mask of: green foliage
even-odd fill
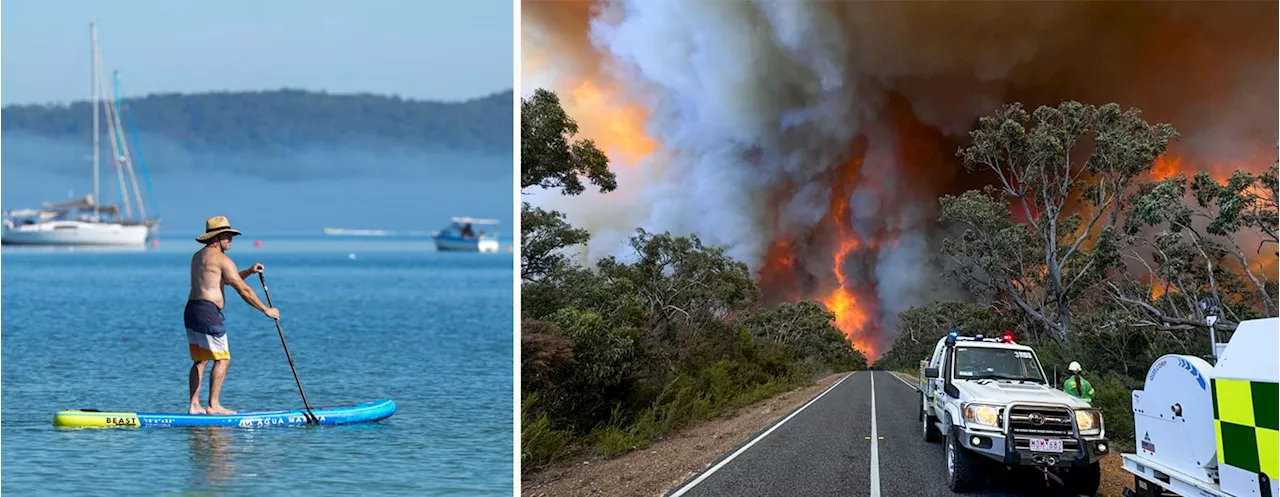
[[[433,102],[367,94],[333,95],[320,92],[285,90],[250,92],[214,92],[198,94],[155,94],[123,101],[141,134],[166,138],[192,152],[255,152],[279,154],[314,146],[391,146],[427,150],[448,150],[508,154],[511,150],[512,90],[462,102]],[[0,114],[0,127],[5,133],[18,132],[54,139],[65,139],[86,142],[92,138],[92,110],[88,102],[76,102],[69,105],[8,105]]]
[[[552,429],[548,415],[531,416],[538,398],[537,394],[526,395],[522,402],[521,415],[521,462],[522,468],[525,472],[540,468],[568,453],[571,449],[572,434],[567,431]]]
[[[550,317],[550,321],[558,326],[568,337],[572,344],[576,366],[575,377],[579,382],[578,387],[596,390],[607,389],[623,383],[630,374],[635,353],[635,333],[626,327],[612,328],[604,326],[604,319],[597,311],[571,308],[562,308]]]
[[[1072,302],[1094,289],[1121,260],[1116,230],[1126,193],[1136,178],[1150,169],[1177,134],[1168,124],[1148,124],[1137,109],[1122,110],[1116,103],[1098,107],[1067,101],[1056,107],[1041,106],[1029,115],[1019,103],[1010,104],[980,119],[978,128],[971,132],[972,144],[956,152],[968,170],[991,173],[999,182],[983,193],[972,191],[958,197],[943,197],[942,221],[966,229],[960,237],[947,240],[943,251],[955,262],[953,276],[980,296],[1008,301],[1061,340],[1069,339]],[[1020,219],[1015,222],[1011,212],[1017,212]]]
[[[704,246],[697,238],[637,231],[629,245],[634,253],[623,259],[605,258],[589,269],[565,264],[526,284],[522,291],[522,384],[525,392],[538,394],[540,400],[528,417],[547,416],[550,429],[569,431],[578,445],[593,445],[598,454],[610,457],[638,448],[677,429],[800,385],[816,376],[836,371],[866,368],[865,358],[832,323],[833,315],[812,301],[767,308],[758,306],[758,291],[745,265],[729,258],[721,248]]]
[[[1108,437],[1120,449],[1133,450],[1134,426],[1131,391],[1140,388],[1151,364],[1165,354],[1204,355],[1210,348],[1201,301],[1207,298],[1222,305],[1218,326],[1220,340],[1241,320],[1276,315],[1275,277],[1256,270],[1241,240],[1276,243],[1276,163],[1260,175],[1238,170],[1223,184],[1204,173],[1149,183],[1137,182],[1176,135],[1170,126],[1145,124],[1136,110],[1122,112],[1113,104],[1098,109],[1069,102],[1055,109],[1041,107],[1030,117],[1015,103],[981,120],[972,145],[959,153],[968,168],[995,174],[996,186],[941,198],[941,222],[963,231],[944,241],[942,250],[952,261],[951,276],[978,296],[980,303],[939,302],[903,311],[894,345],[876,364],[877,368],[914,372],[952,326],[971,334],[993,334],[1007,328],[1015,329],[1019,342],[1034,347],[1055,388],[1061,388],[1067,363],[1078,360],[1095,388],[1094,406],[1103,410]],[[1075,152],[1083,138],[1092,136],[1093,150]]]
[[[608,157],[597,148],[591,140],[573,140],[579,129],[577,124],[562,108],[558,96],[546,89],[538,89],[530,99],[522,99],[521,124],[521,190],[534,186],[549,189],[559,188],[564,195],[579,195],[586,189],[580,176],[584,176],[603,193],[616,189],[616,176],[609,168]],[[522,230],[521,271],[522,279],[527,282],[544,278],[562,272],[566,267],[568,261],[564,252],[570,247],[589,241],[589,233],[585,230],[574,228],[565,221],[562,213],[545,210],[523,203],[521,216]]]
[[[648,311],[645,303],[629,280],[607,278],[596,270],[574,266],[567,266],[541,280],[527,283],[522,287],[522,315],[543,320],[563,308],[572,307],[597,310],[610,323],[643,323],[648,321]]]
[[[835,315],[813,301],[803,301],[798,303],[782,303],[776,308],[759,308],[735,319],[735,324],[746,329],[753,339],[773,342],[790,348],[804,358],[815,360],[829,368],[845,370],[858,370],[867,368],[866,357],[855,348],[846,335],[833,324]]]
[[[564,252],[587,241],[587,232],[570,226],[561,214],[524,205],[522,215],[522,392],[537,395],[537,403],[527,402],[521,416],[537,429],[523,433],[536,448],[525,468],[532,471],[566,454],[559,434],[568,433],[574,446],[592,445],[597,453],[609,458],[638,448],[677,429],[776,394],[832,372],[866,368],[866,359],[833,324],[834,316],[816,303],[804,302],[765,309],[759,305],[760,292],[745,263],[729,258],[723,248],[705,246],[698,237],[638,231],[628,240],[629,255],[603,258],[592,267],[578,267]],[[606,157],[588,140],[572,141],[579,129],[552,93],[541,89],[522,103],[522,187],[560,188],[564,195],[578,195],[586,189],[583,178],[607,192],[617,187]]]
[[[1187,182],[1185,177],[1175,177],[1147,186],[1141,190],[1142,194],[1138,196],[1131,214],[1127,220],[1128,230],[1131,234],[1144,227],[1168,223],[1170,232],[1178,233],[1185,229],[1190,228],[1195,212],[1191,206],[1182,202],[1187,192]]]
[[[598,270],[607,279],[628,282],[646,304],[650,321],[646,327],[651,335],[670,332],[675,324],[694,329],[727,319],[732,313],[744,311],[757,301],[759,293],[745,264],[729,258],[722,248],[704,246],[696,236],[678,237],[666,233],[654,235],[638,228],[637,235],[630,238],[629,243],[637,258],[635,263],[625,264],[612,257],[605,258],[598,263]]]
[[[940,199],[942,223],[965,228],[960,237],[943,239],[942,252],[954,262],[951,276],[977,294],[992,298],[1009,292],[1024,291],[1027,295],[1023,300],[1040,301],[1044,297],[1033,292],[1043,286],[1042,245],[1029,226],[1014,222],[1007,203],[999,198],[996,189],[989,187],[983,191],[969,191],[959,196],[946,195]]]
[[[894,370],[917,374],[920,361],[930,357],[938,340],[954,329],[960,329],[966,335],[998,336],[1002,332],[1013,328],[1012,324],[994,312],[990,307],[978,304],[952,301],[943,301],[921,306],[915,306],[899,314],[898,333],[891,348],[874,364],[877,369]]]
[[[549,391],[557,376],[574,362],[573,344],[563,331],[551,323],[534,319],[526,318],[521,320],[522,390],[526,392],[541,391]]]
[[[579,131],[577,123],[564,111],[556,94],[544,89],[537,89],[530,99],[522,99],[521,112],[521,164],[522,170],[521,189],[536,186],[547,188],[561,188],[565,195],[577,195],[586,190],[580,176],[586,176],[591,183],[598,186],[602,193],[616,189],[616,176],[608,167],[608,157],[597,148],[592,140],[571,140]]]
[[[1132,196],[1134,208],[1126,223],[1126,233],[1133,238],[1133,244],[1150,251],[1152,261],[1147,265],[1149,276],[1146,282],[1130,278],[1112,285],[1112,294],[1138,324],[1169,330],[1205,328],[1205,314],[1198,303],[1205,301],[1217,303],[1223,312],[1221,323],[1225,330],[1231,330],[1240,320],[1263,316],[1276,316],[1278,309],[1273,275],[1262,271],[1255,260],[1264,245],[1276,243],[1276,166],[1274,162],[1262,175],[1236,170],[1225,183],[1220,183],[1202,171],[1191,179],[1181,176],[1139,186]],[[1152,286],[1158,286],[1166,297],[1162,299],[1147,298]],[[1140,238],[1141,232],[1155,228],[1150,239]],[[1257,241],[1257,248],[1243,246],[1246,240]]]
[[[994,333],[1006,327],[1016,330],[1018,341],[1034,347],[1055,387],[1060,387],[1067,363],[1079,360],[1096,391],[1094,405],[1103,410],[1109,438],[1120,448],[1133,449],[1132,389],[1140,388],[1151,364],[1165,354],[1205,355],[1210,349],[1202,300],[1220,304],[1216,329],[1223,340],[1240,320],[1276,315],[1274,270],[1262,271],[1257,255],[1266,244],[1276,244],[1276,162],[1261,175],[1237,170],[1223,183],[1205,173],[1148,183],[1139,181],[1177,134],[1169,125],[1145,123],[1137,110],[1122,111],[1114,103],[1099,108],[1068,102],[1056,108],[1040,107],[1031,116],[1014,103],[981,120],[970,145],[959,152],[967,168],[994,175],[995,186],[941,198],[941,221],[959,232],[943,242],[942,250],[951,260],[950,276],[977,295],[979,303],[940,302],[903,311],[895,343],[875,367],[915,372],[947,330],[957,326],[969,333]]]
[[[524,281],[532,281],[563,270],[568,262],[563,250],[567,247],[584,243],[590,239],[587,230],[574,228],[564,220],[564,214],[535,207],[526,202],[522,204],[521,221],[521,276]]]
[[[1115,448],[1124,451],[1132,451],[1135,447],[1134,420],[1132,410],[1132,390],[1143,388],[1143,381],[1112,373],[1105,373],[1091,380],[1095,393],[1092,405],[1102,411],[1106,436]]]
[[[1261,231],[1273,244],[1280,243],[1277,237],[1277,227],[1280,222],[1278,203],[1280,199],[1280,188],[1278,188],[1278,177],[1280,177],[1279,162],[1273,162],[1270,168],[1257,178],[1255,196],[1249,197],[1248,202],[1242,203],[1238,211],[1245,226],[1252,226]],[[1233,188],[1229,192],[1236,192]]]
[[[771,378],[765,381],[742,380],[754,376],[743,372],[751,366],[739,361],[721,360],[712,366],[691,374],[682,376],[671,382],[654,403],[629,419],[617,414],[611,423],[598,428],[587,437],[594,444],[597,455],[612,457],[646,447],[649,442],[680,428],[759,401],[800,386],[804,381],[798,376]]]

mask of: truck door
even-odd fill
[[[938,368],[939,373],[938,377],[931,380],[931,388],[935,401],[935,406],[939,405],[946,395],[944,387],[945,379],[949,373],[950,361],[947,352],[947,347],[945,345],[938,347],[935,357],[934,367]]]
[[[942,376],[946,374],[943,368],[943,360],[945,347],[940,343],[935,349],[933,356],[930,358],[928,367],[933,368],[938,368],[939,372],[939,378],[927,379],[927,390],[925,397],[931,405],[936,406],[935,396],[941,391],[942,381]]]

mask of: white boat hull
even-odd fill
[[[16,225],[5,223],[3,234],[0,238],[0,243],[7,245],[87,246],[118,246],[145,245],[151,230],[144,225],[74,221],[51,221],[36,224]]]
[[[436,246],[438,251],[496,253],[499,249],[499,241],[492,239],[465,239],[446,237],[435,237]]]

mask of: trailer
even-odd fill
[[[1213,344],[1215,365],[1198,357],[1172,354],[1163,356],[1153,363],[1147,374],[1143,390],[1135,390],[1132,395],[1135,430],[1135,453],[1122,455],[1122,467],[1135,476],[1134,488],[1125,490],[1126,497],[1145,497],[1165,495],[1231,497],[1280,497],[1277,481],[1280,456],[1280,317],[1241,322],[1227,344]]]

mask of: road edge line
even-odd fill
[[[850,372],[824,391],[780,421],[776,423],[768,429],[707,470],[703,472],[696,478],[669,495],[669,497],[679,497],[689,491],[758,442],[834,389],[856,372]]]
[[[891,376],[897,379],[909,387],[918,392],[920,391],[918,387],[909,383],[900,376],[895,372],[890,371]]]
[[[871,383],[871,437],[870,474],[870,497],[880,497],[880,489],[878,447],[878,435],[876,419],[876,410],[874,380],[874,373],[872,373],[870,381]]]

